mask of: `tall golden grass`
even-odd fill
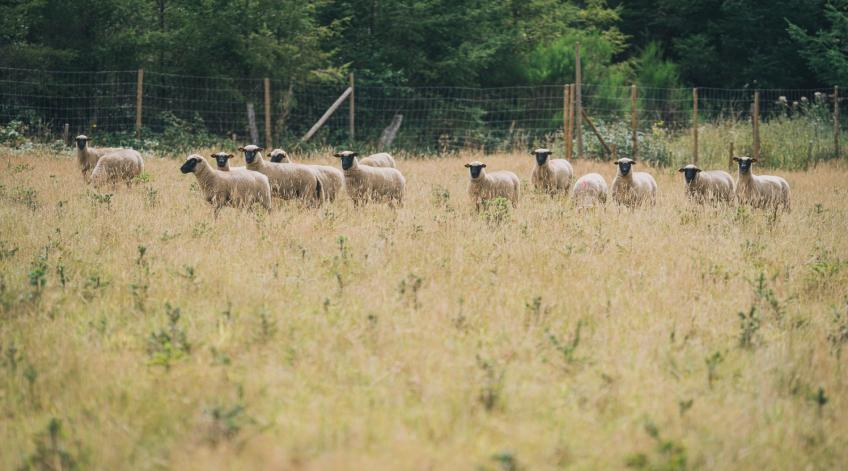
[[[408,183],[405,205],[397,211],[377,204],[355,210],[346,196],[319,210],[279,202],[272,213],[224,209],[217,219],[196,190],[194,177],[177,171],[182,159],[147,159],[148,180],[105,196],[85,187],[70,154],[4,150],[0,170],[0,469],[33,468],[72,469],[554,469],[836,469],[848,462],[848,376],[846,372],[848,257],[848,171],[832,163],[807,172],[780,172],[793,186],[793,212],[776,214],[733,207],[697,207],[684,200],[681,177],[672,169],[650,169],[661,187],[657,207],[631,211],[612,207],[578,212],[568,202],[529,192],[532,157],[518,154],[485,157],[490,169],[511,169],[520,175],[525,191],[518,208],[492,208],[482,216],[472,213],[464,191],[468,177],[462,163],[482,156],[399,161]],[[611,180],[616,168],[608,163],[578,161],[577,175],[596,170]]]

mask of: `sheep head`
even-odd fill
[[[203,159],[200,155],[194,154],[189,156],[182,166],[180,167],[180,171],[184,174],[191,173],[195,171],[197,166]]]
[[[289,163],[290,161],[287,154],[284,150],[280,149],[274,149],[270,154],[270,161],[274,163]]]
[[[551,150],[544,148],[539,148],[532,152],[533,155],[535,155],[535,158],[538,165],[541,166],[545,164],[552,152]]]
[[[256,159],[260,152],[264,150],[263,148],[252,144],[246,146],[238,148],[244,153],[245,161],[249,164],[253,163]]]
[[[333,154],[334,156],[341,159],[342,167],[343,170],[348,170],[352,168],[356,162],[356,158],[358,155],[358,153],[353,151],[344,151]]]
[[[228,166],[228,160],[234,158],[235,155],[224,152],[217,152],[219,153],[212,154],[211,157],[216,160],[217,165],[220,169]]]
[[[81,150],[86,148],[87,144],[87,141],[90,139],[85,135],[80,134],[82,135],[78,135],[75,139],[77,144],[77,146]]]
[[[679,169],[679,172],[684,174],[685,179],[686,183],[690,183],[695,180],[697,176],[702,170],[695,165],[689,164]]]
[[[618,166],[619,172],[618,170],[619,175],[623,177],[628,175],[631,171],[632,165],[636,164],[635,160],[628,158],[620,158],[614,162],[613,161],[614,165]]]
[[[465,164],[465,167],[470,169],[470,173],[471,179],[478,179],[486,166],[483,162],[478,161],[474,161],[469,163]]]
[[[759,160],[746,156],[741,157],[733,157],[733,161],[737,161],[740,173],[746,174],[746,173],[750,172],[753,163]]]

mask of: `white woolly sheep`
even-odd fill
[[[316,170],[322,178],[321,182],[326,199],[332,202],[341,191],[344,185],[344,174],[338,169],[334,167],[323,165],[311,165],[303,164]],[[295,163],[283,149],[274,149],[270,154],[270,159],[272,163]]]
[[[372,167],[397,168],[396,163],[394,159],[390,154],[386,153],[377,153],[364,158],[359,162],[360,165],[364,165]]]
[[[202,156],[195,154],[189,156],[180,169],[183,174],[194,173],[206,201],[213,205],[216,214],[223,206],[248,207],[255,203],[259,204],[267,210],[271,210],[271,193],[269,181],[265,175],[255,172],[229,172],[213,169]]]
[[[345,186],[355,206],[370,201],[388,201],[390,205],[402,204],[405,185],[405,179],[400,171],[395,168],[385,168],[359,165],[356,152],[348,151],[343,151],[333,155],[340,158],[345,180]]]
[[[270,182],[273,195],[287,200],[296,199],[311,205],[319,205],[324,201],[323,179],[316,170],[308,166],[294,163],[288,164],[279,164],[265,161],[261,153],[264,149],[255,145],[250,145],[239,148],[244,154],[248,170],[261,173],[267,176]]]
[[[88,182],[88,173],[94,169],[100,157],[106,154],[123,150],[122,148],[94,148],[88,145],[90,138],[85,135],[79,135],[75,138],[77,149],[77,158],[78,164],[81,170],[84,181]]]
[[[567,194],[571,185],[573,177],[573,169],[570,163],[564,159],[549,159],[553,151],[543,148],[533,151],[537,165],[533,171],[531,180],[535,188],[540,191],[553,195],[560,193]]]
[[[581,208],[593,207],[597,204],[605,204],[608,198],[609,189],[604,177],[597,173],[589,173],[579,178],[574,184],[572,192],[572,197],[575,204]]]
[[[730,174],[724,171],[703,171],[695,165],[689,164],[679,169],[679,172],[684,174],[686,194],[694,201],[701,203],[707,201],[729,203],[733,201],[735,194],[735,184]]]
[[[108,153],[100,157],[91,174],[91,182],[96,188],[108,184],[116,184],[122,181],[128,185],[132,184],[134,178],[138,176],[143,172],[144,166],[143,160],[139,152],[131,149],[121,149],[114,152]]]
[[[643,172],[632,172],[632,165],[636,164],[635,160],[628,158],[621,158],[613,163],[618,166],[617,175],[613,181],[611,190],[613,199],[616,203],[626,206],[631,207],[639,206],[648,200],[652,205],[656,202],[657,185],[655,180],[650,174]]]
[[[790,186],[784,178],[776,176],[760,175],[754,175],[751,168],[757,160],[749,157],[736,157],[732,159],[738,163],[738,176],[735,190],[737,199],[740,204],[749,204],[754,207],[761,208],[772,208],[776,210],[782,205],[784,210],[790,210]]]
[[[470,179],[468,187],[468,194],[471,200],[475,205],[475,209],[479,211],[482,205],[485,201],[497,198],[502,197],[510,201],[515,208],[520,196],[520,181],[518,177],[515,173],[508,171],[499,171],[488,173],[485,170],[486,164],[479,161],[475,161],[465,164],[465,167],[470,169]]]

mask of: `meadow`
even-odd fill
[[[521,153],[398,160],[408,182],[404,207],[396,210],[378,204],[355,209],[346,195],[319,210],[278,202],[272,212],[225,209],[216,218],[201,197],[193,176],[178,172],[185,155],[146,158],[146,175],[135,186],[99,194],[83,184],[71,151],[3,150],[0,162],[0,469],[657,469],[836,469],[848,463],[848,298],[848,173],[843,163],[824,163],[805,171],[766,170],[786,177],[792,186],[793,211],[777,214],[740,207],[699,207],[686,201],[677,167],[649,168],[660,188],[657,206],[633,211],[610,206],[592,211],[577,211],[567,201],[529,192],[533,158]],[[464,162],[484,158],[491,169],[511,169],[521,176],[524,192],[518,208],[494,205],[481,214],[472,213],[465,193],[468,176]],[[577,175],[596,170],[611,181],[616,168],[608,162],[574,161]],[[326,152],[308,161],[339,165]]]

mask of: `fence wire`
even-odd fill
[[[494,151],[562,142],[565,89],[562,85],[519,86],[496,88],[429,87],[388,87],[357,84],[355,91],[355,143],[350,141],[349,103],[341,105],[308,144],[375,146],[384,130],[398,114],[404,117],[393,148],[421,152],[443,152],[471,148]],[[71,72],[0,68],[0,125],[15,121],[27,123],[30,133],[52,140],[60,136],[67,123],[72,134],[78,133],[132,136],[135,132],[138,71]],[[220,138],[249,139],[247,105],[253,104],[260,140],[264,140],[264,80],[175,75],[145,71],[142,90],[142,135],[158,135],[178,126]],[[760,118],[767,136],[762,138],[764,150],[781,145],[794,146],[792,151],[821,156],[835,153],[833,118],[833,89],[759,90]],[[275,80],[271,81],[270,122],[274,144],[294,146],[349,84],[285,83]],[[662,162],[662,150],[652,149],[652,142],[675,134],[684,140],[693,123],[693,89],[639,87],[636,99],[639,150]],[[600,133],[623,154],[632,152],[631,87],[583,83],[581,96],[584,110]],[[743,144],[751,141],[742,124],[751,122],[754,89],[698,88],[698,123],[722,126]],[[597,155],[606,152],[589,129],[583,129],[586,153]],[[840,101],[840,117],[848,115],[844,101]],[[706,148],[707,154],[721,150]]]

